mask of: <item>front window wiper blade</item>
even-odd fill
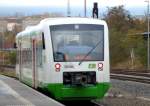
[[[88,57],[86,56],[89,56],[93,51],[103,40],[100,40],[91,50],[87,53],[79,63],[79,65],[81,65],[83,61]]]

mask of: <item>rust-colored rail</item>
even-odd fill
[[[113,79],[125,80],[129,81],[133,81],[137,82],[146,83],[150,84],[150,73],[147,72],[149,71],[127,71],[129,70],[124,71],[120,70],[122,71],[116,70],[118,71],[111,71],[111,73],[110,77]]]

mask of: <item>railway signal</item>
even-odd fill
[[[92,11],[93,18],[98,18],[98,3],[95,2],[94,4],[93,13]]]

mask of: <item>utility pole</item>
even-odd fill
[[[86,0],[84,0],[84,15],[86,18]]]
[[[70,16],[70,0],[68,0],[68,1],[67,5],[68,3],[67,8],[67,14],[69,18]]]
[[[2,62],[4,66],[4,30],[2,26]]]
[[[149,55],[150,51],[149,45],[150,47],[149,42],[149,0],[146,0],[148,1],[144,1],[148,3],[147,6],[147,22],[148,20],[147,25],[147,34],[148,32],[147,37],[147,68],[149,71],[150,67],[150,53]]]
[[[147,9],[148,13],[148,70],[150,68],[149,64],[150,66],[149,62],[150,64],[150,53],[149,55],[150,51],[149,45],[150,47],[149,42],[149,0],[148,1],[148,11]]]

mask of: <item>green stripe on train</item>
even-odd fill
[[[46,89],[50,92],[51,92],[54,97],[55,98],[59,100],[85,100],[90,99],[88,100],[95,99],[99,99],[103,98],[105,94],[108,90],[110,86],[110,84],[108,83],[99,83],[97,84],[95,85],[97,86],[83,87],[66,87],[62,84],[48,84],[47,88]]]
[[[51,94],[55,99],[60,100],[84,100],[99,99],[103,98],[105,94],[108,90],[110,87],[110,83],[99,83],[95,85],[97,86],[81,87],[66,87],[62,84],[56,84],[58,83],[52,84],[41,83],[39,87],[43,89],[43,90],[48,92],[51,93]],[[32,80],[29,78],[24,77],[24,80],[21,80],[25,83],[30,86],[32,86]]]

